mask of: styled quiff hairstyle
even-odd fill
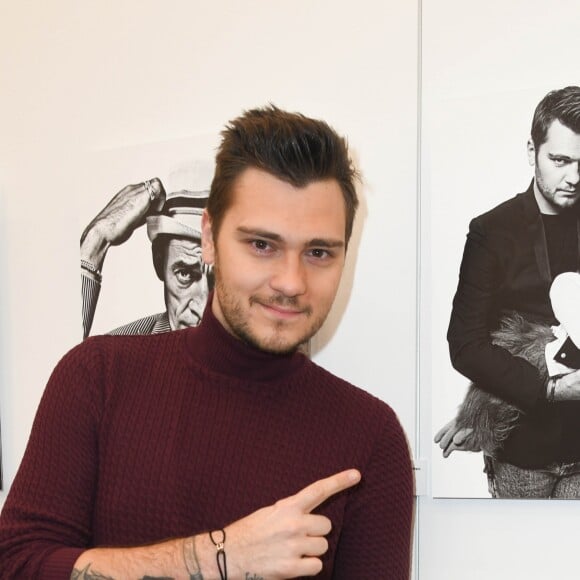
[[[532,123],[531,136],[536,152],[542,144],[546,141],[548,129],[554,120],[557,120],[565,126],[576,133],[580,133],[580,86],[569,86],[558,90],[554,90],[548,93],[540,102],[537,106],[534,115]]]
[[[346,210],[346,223],[345,240],[347,245],[351,235],[358,202],[355,186],[357,173],[349,156],[346,140],[338,135],[327,123],[298,114],[284,111],[272,105],[262,108],[250,110],[230,122],[222,132],[222,140],[216,156],[216,167],[207,205],[207,210],[212,222],[212,236],[216,238],[226,211],[231,204],[232,192],[235,181],[242,172],[250,167],[262,170],[296,187],[301,188],[320,180],[335,179],[341,188]]]

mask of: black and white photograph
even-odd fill
[[[469,227],[456,277],[446,279],[446,293],[457,282],[450,309],[442,309],[441,324],[448,318],[447,339],[449,347],[448,362],[435,362],[458,385],[455,396],[446,388],[434,400],[434,440],[444,457],[434,465],[436,495],[456,494],[498,498],[555,498],[572,499],[580,497],[580,399],[578,363],[579,276],[580,222],[579,218],[580,178],[577,160],[580,156],[580,87],[572,85],[549,90],[530,113],[530,127],[521,137],[521,162],[530,166],[530,177],[520,185],[519,193],[499,200],[495,191],[489,208],[483,208],[483,200],[459,201],[462,210],[472,206],[476,212],[463,223]],[[459,212],[450,231],[437,230],[444,225],[434,217],[432,230],[441,234],[438,243],[456,243],[453,255],[457,257]],[[479,131],[484,121],[497,130],[502,121],[489,107],[490,118],[463,119],[462,130]],[[480,478],[475,487],[464,485],[475,476]],[[443,159],[439,159],[438,171],[443,168]],[[443,409],[450,413],[445,419]]]
[[[469,452],[481,454],[490,495],[495,498],[580,498],[580,375],[578,361],[580,302],[579,288],[580,244],[580,178],[577,160],[580,156],[580,86],[568,86],[549,91],[536,106],[526,147],[528,161],[534,176],[526,189],[470,221],[447,333],[451,362],[455,370],[472,381],[456,413],[435,435],[444,457]]]
[[[205,135],[196,139],[98,152],[86,162],[90,165],[106,164],[107,171],[99,170],[108,177],[103,180],[103,195],[99,200],[96,193],[82,205],[86,223],[80,234],[80,264],[82,331],[83,339],[95,334],[156,334],[198,325],[213,287],[212,269],[204,264],[201,257],[201,216],[206,205],[214,167],[213,155],[217,136]],[[123,177],[132,183],[111,183]],[[98,207],[102,207],[91,215],[89,208]],[[105,183],[111,184],[112,192],[107,192]]]

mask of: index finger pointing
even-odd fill
[[[317,481],[303,489],[293,496],[294,501],[305,513],[309,513],[333,495],[334,495],[359,483],[361,476],[360,472],[355,469],[350,469]]]

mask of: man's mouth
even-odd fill
[[[305,314],[308,315],[310,311],[309,307],[301,307],[293,303],[295,301],[289,300],[285,300],[280,298],[276,298],[268,300],[264,300],[256,298],[252,298],[251,302],[260,305],[265,311],[270,313],[277,317],[288,319],[292,319]]]
[[[276,314],[282,317],[292,318],[304,313],[304,311],[300,309],[290,308],[286,308],[275,304],[259,303],[266,309],[272,311]]]

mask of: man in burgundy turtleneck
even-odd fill
[[[249,111],[226,126],[216,160],[216,171],[202,225],[203,258],[215,271],[215,287],[199,327],[153,336],[94,336],[69,352],[54,370],[39,408],[25,455],[0,519],[0,578],[163,578],[263,580],[304,577],[356,580],[409,578],[413,487],[408,447],[399,422],[388,405],[314,364],[298,348],[317,332],[327,316],[339,284],[357,205],[355,174],[345,143],[326,123],[270,107]]]

